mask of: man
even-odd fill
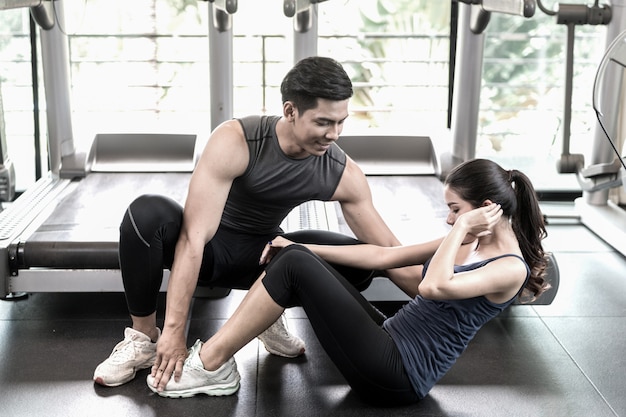
[[[149,195],[138,197],[129,207],[120,226],[120,266],[133,327],[125,329],[125,339],[115,347],[110,357],[100,364],[94,372],[94,381],[104,386],[117,386],[134,379],[137,370],[155,366],[162,370],[164,384],[171,376],[180,377],[187,351],[184,331],[192,296],[197,285],[249,289],[262,270],[259,257],[267,241],[282,232],[279,226],[287,214],[296,206],[309,200],[338,201],[348,225],[359,240],[387,246],[400,244],[374,208],[367,180],[362,171],[336,144],[348,114],[348,102],[353,93],[351,81],[340,64],[330,58],[312,57],[299,61],[285,77],[281,85],[283,116],[254,116],[224,122],[213,131],[192,175],[184,210],[174,201],[162,196]],[[270,353],[294,358],[304,352],[304,342],[288,333],[282,317],[259,337]],[[319,231],[288,234],[288,238],[304,243],[358,243],[353,239]],[[166,311],[162,335],[156,324],[156,304],[164,266],[171,269],[167,291]],[[404,290],[413,295],[417,292],[416,270],[393,270],[388,275]],[[363,290],[371,280],[371,271],[355,271],[345,274],[358,289]]]

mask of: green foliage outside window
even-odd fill
[[[88,146],[95,133],[107,131],[195,131],[203,134],[209,127],[208,2],[193,0],[64,0],[66,18],[63,30],[69,35],[75,140]],[[345,133],[360,132],[421,135],[446,128],[448,97],[448,57],[451,2],[420,0],[329,0],[318,5],[318,54],[332,56],[344,64],[356,87],[351,105],[352,114]],[[539,11],[530,20],[516,16],[493,15],[486,31],[477,154],[492,157],[519,156],[531,149],[554,155],[559,151],[563,109],[565,30]],[[280,112],[279,81],[292,64],[293,22],[282,14],[282,0],[239,1],[239,11],[233,16],[234,50],[234,115]],[[19,189],[33,182],[32,98],[28,14],[26,10],[0,11],[0,66],[9,150],[17,164]],[[577,27],[572,131],[573,147],[587,147],[594,120],[590,111],[591,84],[604,47],[603,27]],[[41,93],[41,109],[45,114],[45,102]]]

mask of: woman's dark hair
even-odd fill
[[[340,63],[331,58],[315,56],[302,59],[287,73],[281,84],[282,102],[291,101],[298,110],[302,113],[317,106],[317,99],[321,98],[336,101],[340,101],[348,99],[353,96],[352,82]]]
[[[541,212],[535,190],[529,178],[517,169],[506,170],[493,161],[482,159],[475,159],[460,164],[451,171],[445,180],[445,184],[453,190],[464,200],[469,202],[475,207],[480,207],[487,200],[500,204],[504,215],[510,218],[513,230],[519,242],[522,253],[531,270],[531,275],[525,287],[532,295],[533,300],[550,287],[544,277],[547,264],[547,255],[542,246],[542,241],[547,235],[543,216]]]

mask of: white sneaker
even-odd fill
[[[135,376],[137,370],[148,368],[154,364],[156,356],[156,342],[152,342],[148,336],[131,328],[126,328],[124,334],[124,340],[117,344],[108,358],[98,365],[94,373],[93,380],[97,383],[104,386],[113,387],[121,385],[132,380]],[[157,329],[159,337],[161,329]]]
[[[219,396],[230,395],[234,393],[239,389],[240,383],[240,378],[234,358],[232,357],[219,368],[214,371],[209,371],[205,370],[199,355],[202,345],[201,341],[197,340],[194,345],[190,348],[188,356],[185,360],[180,380],[176,382],[173,377],[168,382],[163,391],[158,391],[154,384],[154,379],[151,374],[147,376],[147,386],[154,392],[163,397],[176,398],[184,398],[193,396],[197,394],[205,394],[211,396]]]
[[[276,322],[261,334],[257,337],[264,345],[267,351],[272,354],[289,358],[293,358],[302,355],[305,351],[305,343],[298,337],[289,333],[285,317],[283,313]]]

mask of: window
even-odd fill
[[[520,169],[529,175],[538,189],[580,189],[574,175],[557,173],[556,162],[561,154],[563,142],[567,27],[556,23],[556,18],[548,16],[538,10],[533,18],[527,19],[501,14],[493,14],[486,33],[477,151],[476,155],[493,159],[507,167]],[[574,69],[570,152],[590,155],[596,119],[592,107],[592,91],[595,75],[604,51],[606,31],[604,26],[577,26],[575,30],[574,53]]]
[[[192,0],[64,0],[65,22],[62,28],[69,36],[74,134],[77,147],[86,149],[97,132],[171,132],[208,134],[210,127],[208,2]],[[318,54],[331,56],[343,63],[354,82],[355,94],[350,107],[352,112],[344,134],[369,133],[432,135],[436,142],[447,131],[450,3],[424,0],[329,0],[318,5]],[[532,19],[494,14],[487,29],[480,110],[477,156],[496,159],[505,166],[521,168],[541,187],[577,188],[572,175],[558,175],[554,164],[561,151],[563,118],[566,28],[538,10]],[[234,90],[234,117],[260,113],[276,114],[281,111],[279,84],[293,62],[293,21],[283,15],[282,0],[243,1],[233,18]],[[35,181],[33,110],[28,10],[0,10],[0,70],[9,152],[15,162],[19,189],[23,190]],[[577,27],[572,130],[572,152],[588,153],[595,121],[591,106],[591,86],[604,46],[604,27]],[[45,140],[45,113],[41,117],[42,136]],[[45,112],[45,100],[40,99],[40,108]]]

